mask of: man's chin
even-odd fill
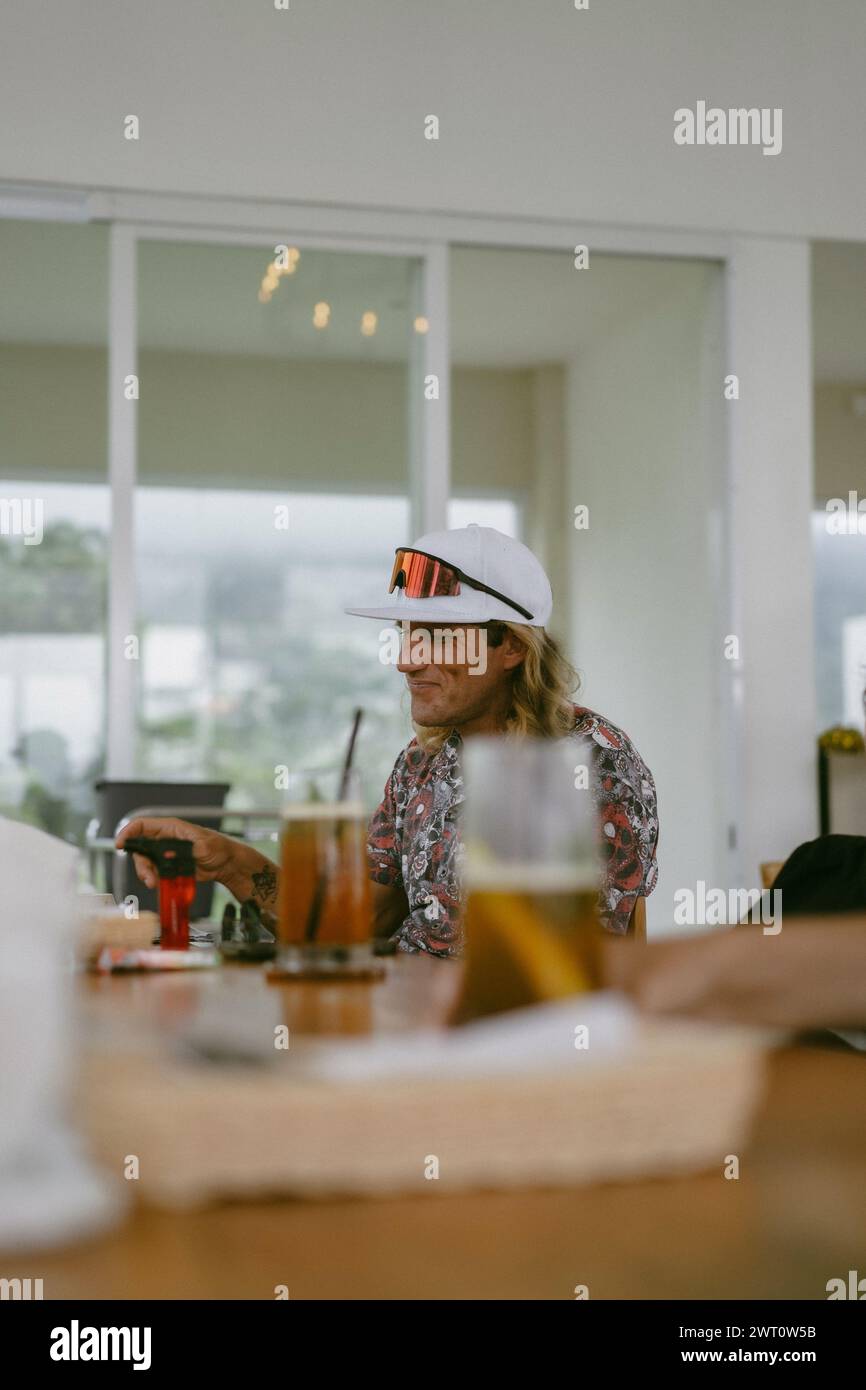
[[[421,695],[414,695],[411,700],[411,715],[413,722],[424,727],[436,727],[446,722],[446,717],[442,711],[438,709],[436,700],[425,700]]]

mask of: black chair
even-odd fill
[[[800,845],[783,864],[772,884],[773,890],[781,890],[784,916],[866,911],[866,836],[830,834]]]

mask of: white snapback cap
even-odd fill
[[[379,601],[372,600],[369,606],[345,608],[345,612],[353,615],[391,620],[475,623],[497,620],[541,627],[546,626],[552,610],[552,591],[547,575],[533,552],[520,542],[492,528],[472,524],[464,528],[428,533],[406,548],[420,551],[455,567],[471,579],[477,580],[512,600],[533,615],[529,618],[507,603],[462,581],[459,595],[410,598],[399,588]]]

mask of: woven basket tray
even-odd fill
[[[741,1152],[763,1081],[767,1037],[752,1032],[679,1024],[634,1022],[627,1048],[601,1056],[577,1052],[550,1065],[544,1059],[486,1069],[480,1060],[455,1068],[446,1052],[440,1066],[416,1064],[413,1073],[334,1079],[335,1066],[318,1066],[318,1056],[340,1060],[339,1048],[357,1053],[357,1042],[303,1045],[263,1066],[218,1065],[175,1057],[93,1056],[85,1062],[82,1102],[85,1127],[97,1156],[117,1174],[129,1154],[139,1157],[141,1196],[167,1207],[199,1206],[215,1199],[293,1194],[302,1196],[365,1195],[562,1185],[723,1168],[727,1155]]]

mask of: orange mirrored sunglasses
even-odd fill
[[[505,595],[465,574],[462,570],[451,564],[425,552],[404,547],[396,550],[388,592],[393,593],[396,588],[400,588],[408,598],[427,598],[459,595],[462,582],[503,602],[531,621],[533,614]]]

